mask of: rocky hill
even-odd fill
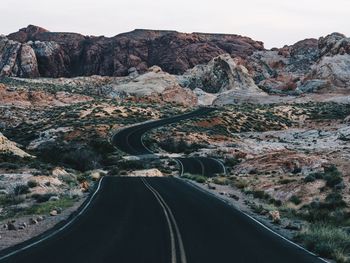
[[[26,28],[21,29],[17,32],[0,38],[0,76],[39,77],[67,77],[96,75],[119,76],[127,75],[129,69],[134,67],[140,72],[145,72],[148,67],[155,65],[161,66],[167,73],[180,74],[196,65],[206,63],[214,57],[224,53],[228,53],[233,56],[247,57],[257,50],[264,50],[263,43],[255,41],[249,38],[236,35],[221,35],[196,33],[190,34],[179,33],[172,31],[136,30],[132,32],[121,34],[111,38],[103,37],[85,36],[74,33],[55,33],[36,26],[31,25]]]

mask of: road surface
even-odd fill
[[[173,178],[133,178],[105,177],[100,183],[100,188],[95,193],[79,217],[75,217],[66,227],[58,226],[41,236],[0,253],[0,262],[33,263],[76,263],[80,262],[91,263],[227,263],[318,263],[323,261],[299,247],[275,234],[246,215],[211,195],[179,179]],[[134,133],[122,132],[113,139],[116,145],[127,152],[134,154],[147,154],[141,143],[136,141],[141,138],[136,126]],[[208,167],[212,165],[220,167],[216,160],[211,159],[211,165],[206,164],[207,159],[201,159],[202,165],[195,159],[187,158],[179,160],[191,171],[208,175],[214,173]],[[145,127],[139,127],[144,132]],[[129,135],[129,140],[124,138]]]

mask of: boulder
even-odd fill
[[[28,44],[24,43],[23,44],[9,39],[3,36],[0,36],[0,77],[9,77],[13,76],[22,77],[27,77],[29,78],[38,77],[39,75],[38,65],[34,50]]]
[[[275,210],[276,211],[270,211],[269,213],[269,217],[273,223],[278,224],[280,224],[281,220],[279,211]]]
[[[247,69],[243,66],[236,63],[232,57],[228,54],[223,54],[213,59],[206,65],[200,65],[196,66],[192,69],[187,71],[184,75],[182,80],[179,81],[181,85],[192,89],[199,88],[206,92],[211,93],[221,93],[230,90],[234,90],[261,91],[255,84]]]
[[[55,210],[50,211],[50,216],[57,216],[58,215],[58,211],[54,209]]]

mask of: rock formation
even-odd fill
[[[257,50],[264,50],[263,43],[255,41],[249,38],[235,35],[205,34],[201,33],[185,34],[172,31],[137,30],[127,33],[121,34],[111,38],[86,36],[73,33],[53,33],[42,28],[31,25],[7,36],[8,41],[12,40],[11,45],[16,49],[26,44],[32,48],[36,55],[38,67],[31,72],[26,72],[27,75],[21,74],[16,70],[12,70],[13,66],[9,64],[11,70],[8,70],[6,56],[10,49],[9,47],[0,50],[2,57],[0,67],[3,76],[44,77],[66,77],[95,75],[124,76],[128,74],[128,69],[133,67],[143,74],[149,66],[158,65],[167,73],[180,74],[197,65],[206,63],[214,57],[224,53],[228,53],[233,56],[247,57]],[[34,52],[30,48],[30,53]],[[18,63],[22,62],[19,58]]]

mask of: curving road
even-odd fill
[[[154,153],[145,146],[142,140],[144,134],[152,129],[156,128],[188,119],[207,114],[216,110],[213,108],[201,108],[189,113],[168,118],[149,122],[127,128],[120,131],[113,136],[112,143],[120,150],[131,155],[153,155]],[[182,173],[188,173],[210,177],[220,173],[225,173],[225,168],[219,160],[203,157],[192,157],[190,158],[178,158],[176,159],[179,163],[182,169]]]
[[[90,263],[224,263],[313,263],[325,262],[272,232],[246,215],[211,195],[177,178],[135,178],[105,177],[100,182],[98,189],[81,209],[77,216],[67,224],[58,226],[41,236],[0,253],[0,262],[32,263],[75,263],[79,262]],[[117,146],[132,153],[146,150],[132,139],[125,145],[128,140],[126,136],[131,132],[121,132],[113,139]],[[210,165],[206,163],[207,159],[200,159],[203,165],[196,164],[197,160],[186,159],[179,159],[187,167],[198,173],[197,169],[204,169],[203,174],[211,174],[213,171],[206,171],[207,166],[219,164],[213,159]],[[132,138],[141,140],[140,135]],[[134,131],[141,127],[135,126]]]

